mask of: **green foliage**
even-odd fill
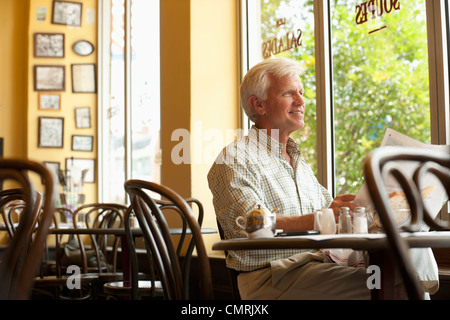
[[[380,145],[386,129],[389,127],[425,143],[430,143],[430,116],[427,38],[424,0],[401,0],[401,9],[374,20],[368,14],[369,22],[357,25],[355,21],[355,6],[363,1],[334,0],[331,4],[332,40],[334,148],[336,194],[357,192],[363,182],[362,161],[367,154]],[[281,17],[277,9],[281,6],[292,5],[292,13],[310,22],[302,24],[304,29],[302,47],[282,54],[300,61],[306,67],[302,79],[305,88],[307,109],[306,126],[303,130],[292,135],[300,144],[303,156],[311,165],[313,170],[317,170],[316,159],[316,87],[313,12],[313,2],[303,0],[262,0],[262,26],[263,42],[265,36],[274,37],[268,30],[273,30],[274,20]],[[385,29],[369,34],[369,30],[377,25],[386,25]]]

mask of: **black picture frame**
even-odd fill
[[[53,24],[57,24],[70,26],[77,27],[81,27],[82,15],[82,2],[60,1],[55,0],[54,2],[53,0],[52,21]]]
[[[72,74],[72,93],[96,93],[97,89],[96,82],[96,75],[95,64],[87,64],[71,64]]]
[[[91,128],[91,120],[90,107],[76,107],[75,110],[75,125],[77,129],[82,129]]]
[[[83,151],[92,152],[93,150],[93,146],[94,138],[93,136],[85,135],[72,135],[72,151]]]
[[[34,91],[65,91],[65,66],[61,65],[34,65]]]
[[[64,118],[60,117],[38,117],[38,148],[63,148],[64,142]]]
[[[62,33],[34,33],[34,58],[65,58],[65,35]]]

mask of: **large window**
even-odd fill
[[[100,77],[101,91],[99,95],[99,127],[100,147],[99,158],[100,200],[106,202],[110,201],[123,203],[127,201],[123,185],[125,180],[135,178],[151,181],[160,182],[160,100],[159,21],[159,1],[137,0],[100,0],[101,26],[99,33],[100,42]]]
[[[436,38],[442,31],[442,25],[432,17],[442,10],[444,2],[423,0],[380,0],[374,1],[350,0],[242,0],[244,41],[243,60],[248,63],[243,69],[243,73],[261,60],[275,57],[286,56],[297,60],[306,67],[301,77],[306,90],[307,106],[306,128],[292,136],[299,142],[302,153],[318,175],[319,179],[333,194],[356,193],[363,183],[362,166],[363,158],[380,144],[387,127],[426,143],[448,143],[448,102],[441,99],[445,92],[441,85],[442,63],[445,55],[439,49]],[[297,34],[302,40],[293,42]],[[439,84],[430,84],[430,78]]]
[[[254,14],[249,27],[249,37],[253,44],[248,46],[250,67],[263,59],[267,59],[273,56],[280,56],[295,59],[301,62],[304,68],[302,79],[305,90],[304,96],[306,104],[305,127],[302,131],[297,131],[291,137],[300,144],[302,153],[315,172],[317,171],[316,140],[316,87],[314,31],[314,14],[312,2],[303,0],[280,1],[266,0],[251,2],[259,14]]]
[[[425,0],[379,1],[379,6],[359,1],[337,0],[331,2],[331,33],[333,68],[333,96],[336,188],[338,193],[357,192],[362,182],[361,163],[363,157],[380,144],[387,127],[391,128],[425,143],[431,143],[427,29]]]

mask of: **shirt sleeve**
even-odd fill
[[[230,238],[243,237],[241,230],[235,222],[238,217],[246,214],[258,204],[264,205],[264,196],[262,191],[258,188],[259,184],[257,175],[251,171],[248,166],[244,166],[238,163],[231,164],[225,163],[214,163],[208,175],[209,186],[213,195],[213,202],[218,220],[222,227],[226,238]]]

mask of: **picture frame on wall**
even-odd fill
[[[81,135],[72,135],[72,150],[75,151],[93,151],[93,136]]]
[[[86,183],[95,183],[95,160],[93,159],[75,158],[71,157],[73,158],[66,158],[66,169],[71,169],[69,168],[75,167],[78,169],[83,170],[87,169],[86,176],[85,174],[84,181]]]
[[[88,41],[86,40],[81,40],[76,42],[75,42],[72,48],[75,53],[80,56],[87,56],[93,53],[94,49],[94,45]]]
[[[65,38],[64,34],[60,33],[34,33],[34,58],[64,58],[65,54]]]
[[[44,165],[54,174],[55,174],[56,181],[58,181],[59,177],[60,166],[60,162],[48,161],[43,161]]]
[[[81,27],[82,11],[82,3],[78,2],[65,1],[61,1],[53,0],[52,24],[58,24],[77,27]]]
[[[72,74],[72,93],[96,93],[96,79],[95,64],[71,64]]]
[[[57,111],[61,109],[61,95],[58,93],[46,93],[40,92],[38,96],[39,102],[39,110],[50,110]]]
[[[63,148],[64,122],[64,118],[60,117],[38,117],[38,147],[43,148]]]
[[[91,128],[91,122],[90,107],[79,107],[75,108],[75,124],[77,129],[90,128]]]
[[[57,65],[34,65],[34,91],[65,91],[65,66]]]

